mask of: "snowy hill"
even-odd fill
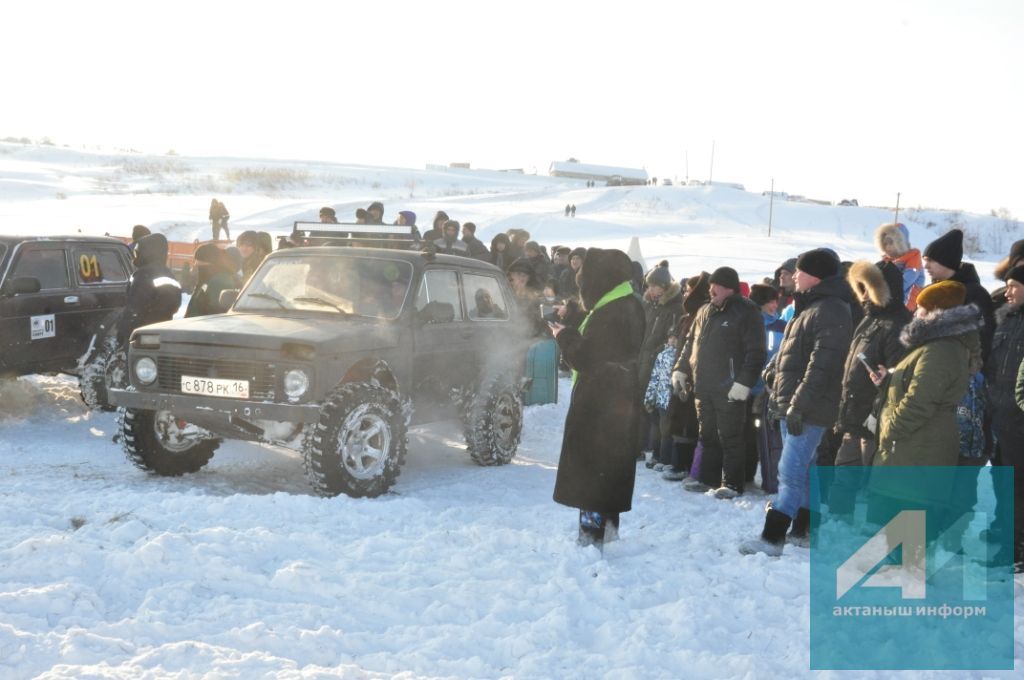
[[[296,453],[229,441],[200,473],[179,478],[154,478],[132,467],[112,439],[116,415],[86,412],[71,378],[34,376],[0,384],[0,472],[8,482],[0,500],[0,678],[626,678],[809,678],[809,552],[789,547],[781,559],[739,556],[735,545],[761,529],[766,498],[754,489],[735,502],[689,493],[640,467],[632,512],[623,516],[621,539],[600,552],[575,546],[576,513],[551,501],[569,385],[561,384],[562,403],[526,409],[523,441],[514,463],[497,469],[473,465],[455,425],[436,425],[411,431],[408,462],[391,494],[375,499],[313,497]],[[626,248],[636,236],[649,265],[666,257],[677,277],[731,263],[750,281],[770,274],[783,260],[811,247],[829,244],[845,258],[875,257],[871,232],[892,215],[883,209],[775,202],[772,237],[767,236],[768,198],[723,187],[585,187],[582,181],[484,171],[414,170],[293,161],[159,157],[0,144],[0,233],[127,233],[141,222],[180,240],[209,237],[209,198],[223,199],[232,215],[232,234],[251,228],[285,234],[295,219],[312,219],[321,205],[334,205],[342,217],[376,199],[385,203],[388,222],[402,208],[416,211],[423,226],[438,209],[477,223],[483,240],[510,227],[524,227],[543,243]],[[915,246],[922,247],[955,219],[984,232],[1001,228],[996,218],[917,210],[907,218]],[[1015,659],[1024,660],[1024,605],[1017,602]],[[983,277],[1003,254],[997,250],[975,260]],[[842,673],[842,677],[890,678],[892,673]],[[577,205],[577,218],[563,217],[566,203]],[[1015,677],[986,671],[974,677]],[[949,674],[917,673],[913,677],[938,678]]]

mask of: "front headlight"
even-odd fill
[[[310,385],[309,378],[305,371],[298,369],[292,369],[287,372],[284,377],[284,389],[285,393],[290,399],[295,400],[303,396],[308,390]]]
[[[152,384],[157,378],[158,373],[156,363],[151,357],[142,357],[135,362],[135,375],[142,384]]]

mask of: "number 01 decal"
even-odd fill
[[[90,283],[102,281],[103,278],[101,270],[96,254],[81,254],[79,258],[79,271],[80,277],[83,282]]]

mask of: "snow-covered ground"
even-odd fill
[[[320,498],[312,495],[295,453],[238,442],[225,443],[204,471],[178,479],[152,477],[131,466],[113,441],[117,417],[84,410],[73,378],[32,376],[0,384],[0,473],[8,481],[0,502],[0,678],[763,678],[809,677],[808,550],[792,548],[780,559],[739,556],[735,544],[760,529],[766,498],[754,490],[734,502],[688,493],[640,466],[632,511],[623,517],[621,539],[601,552],[574,545],[576,513],[551,501],[569,385],[563,382],[561,404],[527,408],[523,442],[513,465],[482,469],[471,462],[454,424],[413,429],[407,463],[392,493],[378,499]],[[320,205],[335,205],[341,215],[380,198],[390,220],[399,209],[415,209],[423,226],[439,208],[456,219],[476,221],[484,240],[513,226],[525,227],[541,242],[626,248],[636,236],[649,265],[666,257],[677,277],[731,263],[750,281],[770,274],[780,262],[810,247],[828,244],[846,258],[875,257],[871,231],[890,214],[882,210],[775,202],[772,238],[766,235],[768,201],[759,195],[718,187],[584,188],[582,182],[488,172],[418,171],[282,161],[164,158],[90,154],[63,149],[0,145],[0,233],[130,233],[131,225],[142,222],[182,240],[208,236],[206,213],[212,195],[227,203],[234,235],[247,227],[285,233],[295,219],[311,219]],[[278,168],[281,185],[267,188],[230,184],[240,168]],[[920,248],[941,231],[947,214],[922,211],[909,226]],[[1024,606],[1017,602],[1015,659],[1024,660]],[[823,677],[892,677],[893,673],[816,673]],[[978,264],[983,277],[1002,253],[993,251]],[[566,202],[577,205],[576,219],[562,216]],[[986,225],[989,218],[966,215],[968,225]],[[907,673],[908,677],[955,677],[944,673]],[[132,162],[156,174],[125,171]],[[163,161],[180,165],[181,171],[160,170]],[[1013,677],[988,671],[976,677]]]

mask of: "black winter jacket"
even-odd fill
[[[759,309],[752,301],[736,293],[727,298],[721,309],[708,302],[697,312],[674,368],[690,376],[694,385],[694,393],[697,398],[707,399],[713,396],[724,396],[735,382],[748,387],[754,387],[765,362],[767,353],[763,318]]]
[[[1017,406],[1015,395],[1015,386],[1024,356],[1024,306],[1011,309],[1005,305],[996,313],[998,323],[993,336],[991,351],[985,363],[984,370],[995,421],[999,424],[1024,421],[1024,415]]]
[[[980,331],[982,358],[987,359],[992,345],[993,336],[996,326],[994,315],[995,308],[990,292],[981,284],[980,279],[973,264],[969,263],[962,263],[960,267],[950,279],[964,285],[967,290],[964,305],[975,304],[982,313],[984,324]]]
[[[139,240],[135,252],[135,260],[138,268],[130,278],[125,306],[117,327],[117,338],[119,345],[124,345],[134,330],[145,325],[170,320],[180,307],[182,294],[181,287],[166,264],[168,248],[166,238],[161,234],[150,234]]]
[[[765,383],[771,391],[770,409],[783,416],[791,408],[800,412],[807,423],[829,428],[836,422],[841,392],[843,371],[852,336],[852,324],[849,304],[851,293],[850,287],[841,276],[833,276],[823,280],[811,290],[795,295],[795,316],[787,325],[778,353],[765,371]]]
[[[656,357],[664,347],[670,333],[674,333],[683,315],[683,298],[682,291],[678,283],[672,283],[658,301],[643,300],[646,326],[643,344],[641,348],[639,360],[639,375],[642,385],[646,386],[651,374]]]

